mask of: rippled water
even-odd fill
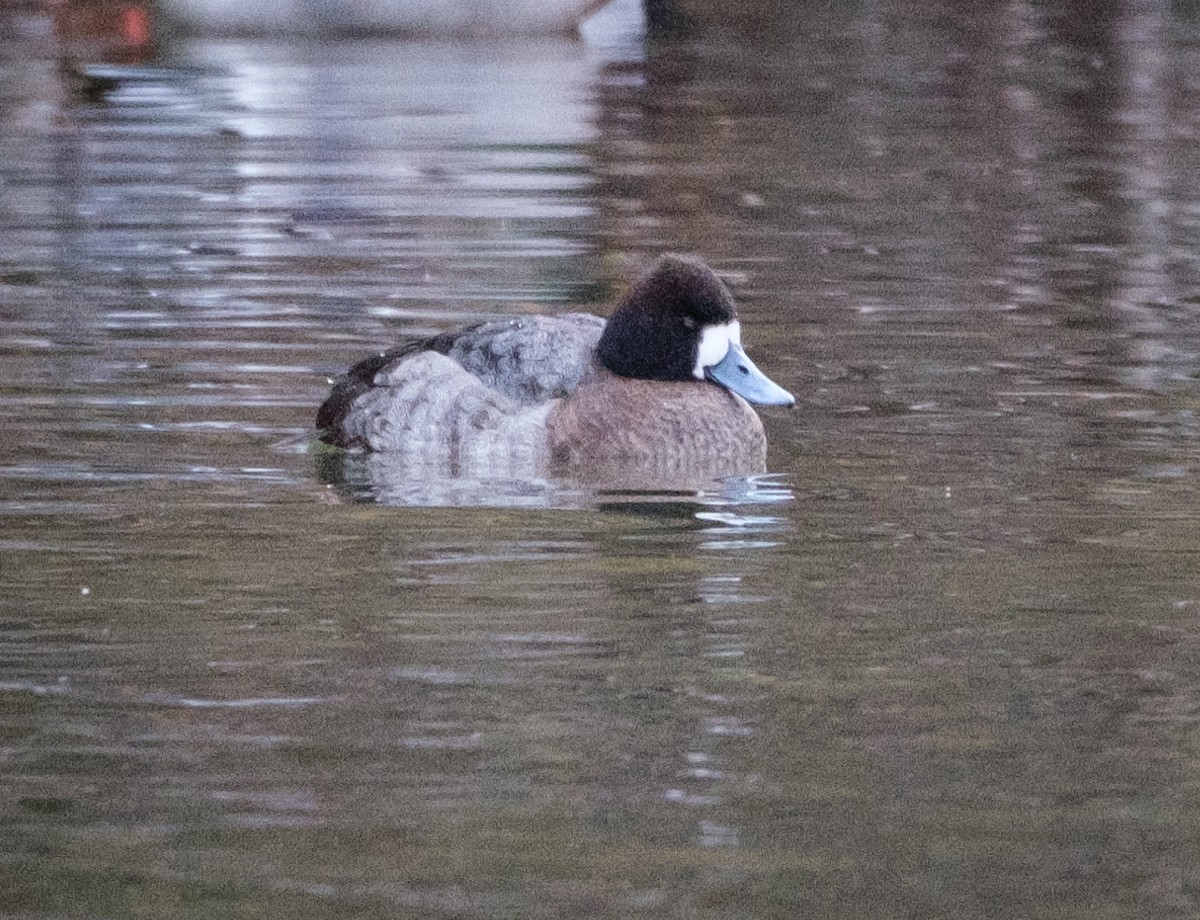
[[[186,41],[147,65],[119,65],[106,98],[89,102],[34,13],[0,13],[0,736],[0,912],[12,917],[1193,917],[1200,913],[1200,416],[1200,25],[1186,11],[1133,2],[1082,6],[1016,3],[970,10],[897,1],[869,6],[791,7],[768,35],[702,25],[686,36],[643,36],[636,5],[618,5],[583,38],[501,43]],[[654,253],[697,251],[729,279],[758,365],[802,398],[796,411],[766,410],[771,475],[693,495],[594,494],[553,482],[380,487],[310,451],[311,419],[331,376],[376,346],[484,316],[604,304]]]

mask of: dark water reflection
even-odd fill
[[[102,104],[78,99],[32,13],[0,19],[0,704],[0,912],[14,916],[824,917],[1192,917],[1200,913],[1200,520],[1196,367],[1200,294],[1200,35],[1187,12],[1141,3],[970,6],[895,3],[813,8],[766,37],[713,28],[642,44],[626,9],[588,38],[484,47],[409,43],[196,42],[172,48],[154,69],[128,70]],[[758,363],[803,398],[796,412],[767,411],[771,476],[694,495],[593,495],[550,481],[389,495],[363,476],[334,475],[309,451],[310,419],[331,375],[376,345],[482,316],[606,300],[642,261],[665,249],[700,252],[729,277]]]

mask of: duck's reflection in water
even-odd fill
[[[767,474],[718,477],[690,476],[677,470],[593,469],[589,472],[612,475],[589,479],[541,475],[534,471],[495,470],[491,475],[456,476],[422,458],[414,458],[402,452],[369,453],[317,450],[314,454],[316,478],[342,500],[398,506],[433,507],[525,507],[543,509],[578,509],[639,511],[657,516],[688,516],[714,524],[744,528],[773,525],[778,519],[755,514],[744,515],[737,510],[740,506],[777,504],[793,500],[793,491],[779,475]]]

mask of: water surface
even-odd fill
[[[1200,32],[1190,16],[1130,1],[1075,14],[1024,2],[984,12],[899,2],[814,9],[764,36],[713,26],[647,40],[628,6],[583,38],[503,43],[188,41],[121,77],[102,102],[82,98],[34,13],[6,13],[0,51],[0,911],[15,917],[407,916],[422,917],[1193,917],[1200,912],[1200,551],[1196,356],[1200,349]],[[486,316],[603,306],[660,251],[698,252],[730,282],[758,365],[802,398],[796,411],[766,410],[771,475],[694,494],[604,495],[553,482],[445,485],[388,492],[337,474],[311,450],[311,419],[331,376],[377,346]]]

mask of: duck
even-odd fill
[[[318,438],[327,445],[353,452],[387,454],[391,468],[414,474],[476,478],[560,475],[597,484],[692,487],[717,479],[765,472],[767,444],[762,422],[752,405],[793,407],[794,396],[759,370],[743,348],[737,305],[725,284],[707,264],[693,256],[665,255],[630,287],[607,319],[579,312],[492,320],[406,343],[363,359],[338,379],[316,415]]]
[[[553,0],[549,2],[530,2],[526,0],[475,0],[446,3],[442,0],[393,0],[363,3],[358,0],[260,0],[250,3],[240,0],[159,0],[164,19],[170,29],[193,34],[218,35],[295,36],[397,35],[481,38],[575,33],[582,22],[610,0]]]

